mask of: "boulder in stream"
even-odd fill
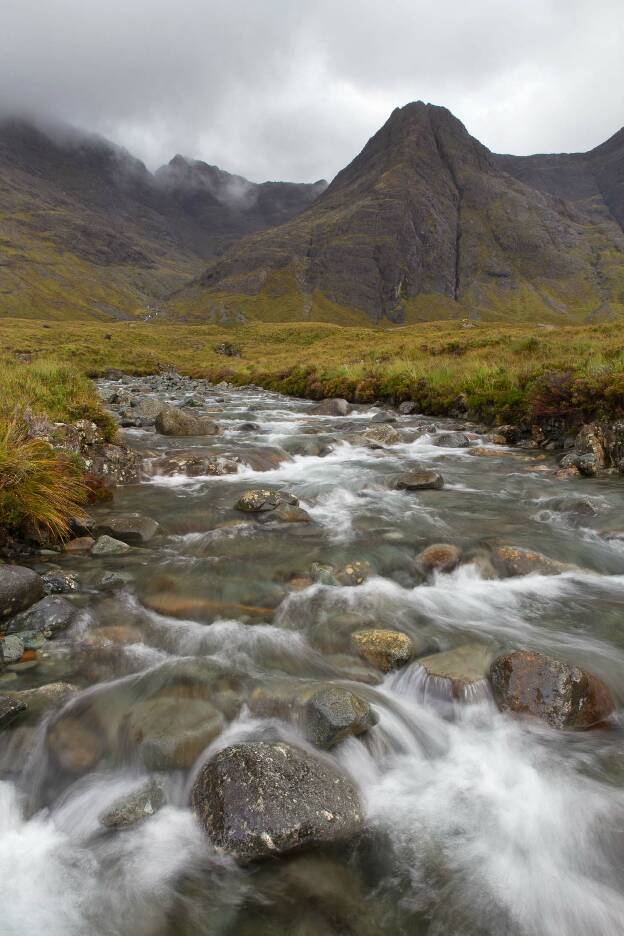
[[[206,417],[201,417],[190,414],[177,407],[167,405],[162,407],[155,420],[156,430],[161,434],[171,436],[196,436],[215,435],[220,432],[219,426],[212,420]]]
[[[20,633],[24,631],[34,631],[49,637],[68,628],[76,615],[76,606],[60,595],[51,595],[42,599],[28,609],[9,621],[6,628],[9,633]]]
[[[114,538],[106,534],[102,534],[96,541],[91,550],[92,556],[122,556],[126,555],[132,551],[132,547],[120,540]]]
[[[94,535],[98,537],[104,534],[133,546],[140,546],[150,541],[161,530],[158,522],[147,516],[137,512],[119,512],[102,519],[98,518],[94,528]]]
[[[444,485],[444,480],[441,474],[433,470],[424,469],[406,472],[400,475],[395,482],[395,487],[399,490],[415,491],[432,489],[437,490],[442,489]]]
[[[615,703],[607,686],[593,674],[578,667],[530,650],[518,650],[497,657],[491,665],[490,675],[494,696],[500,710],[535,717],[558,729],[587,729],[605,721],[615,709]]]
[[[136,704],[129,713],[122,726],[121,733],[123,742],[130,750],[137,751],[147,769],[152,770],[184,769],[191,767],[200,752],[221,732],[225,724],[222,713],[205,699],[162,695]]]
[[[348,737],[363,734],[379,720],[368,702],[349,690],[339,686],[329,686],[315,692],[306,702],[303,714],[303,725],[306,738],[321,748],[329,749]]]
[[[430,688],[439,690],[439,695],[458,699],[465,698],[470,689],[481,684],[484,689],[487,685],[487,681],[493,654],[489,648],[479,643],[468,643],[446,651],[419,658],[416,663],[423,668],[430,682]]]
[[[310,412],[315,415],[336,416],[347,416],[351,413],[352,409],[348,401],[342,398],[334,398],[332,399],[325,399],[311,409]]]
[[[240,861],[247,862],[283,853],[305,846],[348,840],[362,829],[362,812],[357,792],[351,781],[332,764],[285,742],[249,742],[232,745],[220,751],[199,773],[192,790],[192,806],[202,825],[215,845],[229,852]]]
[[[351,634],[351,640],[353,647],[362,658],[383,672],[387,672],[405,665],[411,660],[414,650],[413,644],[410,638],[404,633],[389,629],[362,629]]]
[[[400,433],[392,425],[386,424],[378,424],[370,426],[362,432],[358,438],[365,445],[372,447],[383,447],[387,445],[394,445],[401,442],[401,438]]]
[[[470,448],[470,439],[464,432],[456,431],[442,432],[433,440],[433,444],[440,447],[453,448]]]
[[[462,550],[458,547],[452,544],[442,543],[437,543],[429,546],[419,553],[415,559],[415,564],[417,571],[424,575],[428,575],[435,572],[449,573],[459,566],[462,558]]]
[[[503,577],[514,577],[532,574],[546,575],[555,575],[575,570],[573,565],[551,559],[533,550],[505,545],[494,547],[491,551],[491,560],[496,571]]]
[[[268,489],[250,489],[242,494],[235,506],[236,509],[248,513],[256,513],[273,511],[281,505],[285,505],[298,506],[298,499],[293,495],[286,492],[275,491]]]
[[[9,565],[0,565],[0,620],[8,618],[29,607],[45,595],[44,584],[40,576],[32,570],[26,567]]]
[[[99,817],[99,822],[105,829],[117,831],[131,827],[155,814],[165,803],[165,794],[162,785],[156,780],[152,778],[127,795],[121,798]]]

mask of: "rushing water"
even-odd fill
[[[58,772],[47,746],[57,711],[0,735],[0,872],[3,884],[0,933],[14,936],[43,932],[50,936],[190,936],[194,934],[309,936],[393,934],[603,936],[624,931],[624,757],[619,717],[608,730],[563,734],[499,714],[485,686],[455,704],[429,684],[416,663],[376,681],[364,667],[356,683],[344,663],[351,629],[372,624],[404,630],[428,653],[475,641],[496,650],[530,647],[588,667],[605,681],[619,700],[624,692],[624,542],[604,537],[604,530],[624,529],[624,484],[620,479],[556,481],[553,455],[501,448],[498,458],[471,457],[465,450],[436,447],[422,417],[400,417],[401,443],[378,451],[344,440],[367,425],[379,409],[361,406],[348,418],[312,417],[310,404],[255,390],[195,392],[225,430],[217,438],[171,439],[147,430],[126,430],[126,441],[144,451],[147,464],[165,450],[195,447],[240,457],[239,472],[221,477],[150,476],[116,492],[114,510],[139,511],[160,521],[164,534],[125,557],[60,557],[53,562],[80,577],[79,616],[72,628],[49,644],[39,668],[23,674],[12,688],[29,688],[62,678],[81,688],[64,706],[76,730],[98,735],[100,746],[83,771]],[[245,870],[211,848],[187,807],[193,771],[161,774],[168,802],[157,814],[121,833],[104,833],[98,817],[146,775],[121,737],[132,707],[198,672],[224,723],[207,754],[236,740],[280,737],[305,746],[296,725],[265,717],[248,704],[254,693],[328,681],[351,687],[371,702],[380,720],[367,734],[341,742],[330,754],[361,790],[367,831],[354,846],[301,853]],[[553,577],[535,575],[503,580],[487,577],[483,545],[494,540],[533,548],[581,569]],[[232,510],[243,490],[259,486],[291,491],[313,518],[312,524],[259,523]],[[414,570],[414,555],[434,541],[461,545],[467,560],[456,571],[423,583]],[[340,567],[353,560],[370,564],[370,577],[356,587],[315,584],[308,577],[314,561]],[[392,488],[393,477],[417,463],[443,472],[446,488],[409,494]],[[164,385],[159,397],[180,403],[188,396],[188,387]],[[588,502],[581,513],[565,509],[578,496]],[[119,385],[103,383],[105,395]]]

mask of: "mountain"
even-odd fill
[[[325,187],[324,181],[313,184],[271,183],[256,184],[213,167],[178,156],[154,174],[128,152],[101,138],[66,127],[40,127],[23,120],[12,119],[0,122],[0,314],[50,318],[85,317],[126,318],[161,314],[166,297],[201,272],[206,263],[243,235],[286,220],[309,205]]]
[[[470,135],[462,123],[443,107],[416,102],[398,109],[312,205],[288,222],[240,240],[210,264],[202,276],[171,298],[171,311],[200,321],[216,314],[285,320],[330,318],[339,321],[406,322],[427,319],[464,317],[555,322],[598,320],[624,314],[624,130],[586,155],[523,157],[497,156]]]

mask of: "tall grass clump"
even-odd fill
[[[55,450],[43,439],[29,437],[26,424],[15,418],[0,418],[0,526],[8,531],[34,534],[39,538],[62,540],[69,535],[72,518],[80,519],[83,515],[82,507],[87,497],[87,490],[79,468],[69,457]]]

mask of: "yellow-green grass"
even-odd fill
[[[15,361],[17,354],[31,354],[33,363],[13,365],[25,373],[47,361],[70,362],[85,375],[102,375],[111,367],[134,373],[151,373],[171,367],[186,375],[255,385],[310,398],[338,395],[366,403],[381,398],[396,402],[413,399],[423,412],[441,416],[461,409],[489,423],[521,419],[527,424],[551,415],[568,419],[571,424],[596,416],[624,416],[624,325],[605,323],[588,326],[540,327],[535,325],[471,324],[444,321],[384,329],[314,322],[278,324],[258,323],[237,326],[72,322],[43,323],[7,319],[0,322],[0,337],[6,361]],[[215,350],[225,341],[240,349],[240,357],[225,357]]]
[[[27,365],[5,353],[0,364],[0,530],[49,538],[55,541],[68,536],[71,519],[79,517],[87,494],[84,476],[78,460],[53,448],[43,439],[31,437],[33,425],[41,418],[53,422],[73,421],[83,418],[95,421],[109,439],[114,435],[115,425],[109,414],[105,412],[92,384],[83,371],[71,364],[44,357]]]
[[[38,537],[45,536],[55,540],[68,537],[72,518],[80,518],[87,495],[87,490],[80,468],[68,455],[56,451],[42,439],[29,437],[26,423],[18,417],[11,419],[0,418],[0,528],[12,532],[17,531]]]

